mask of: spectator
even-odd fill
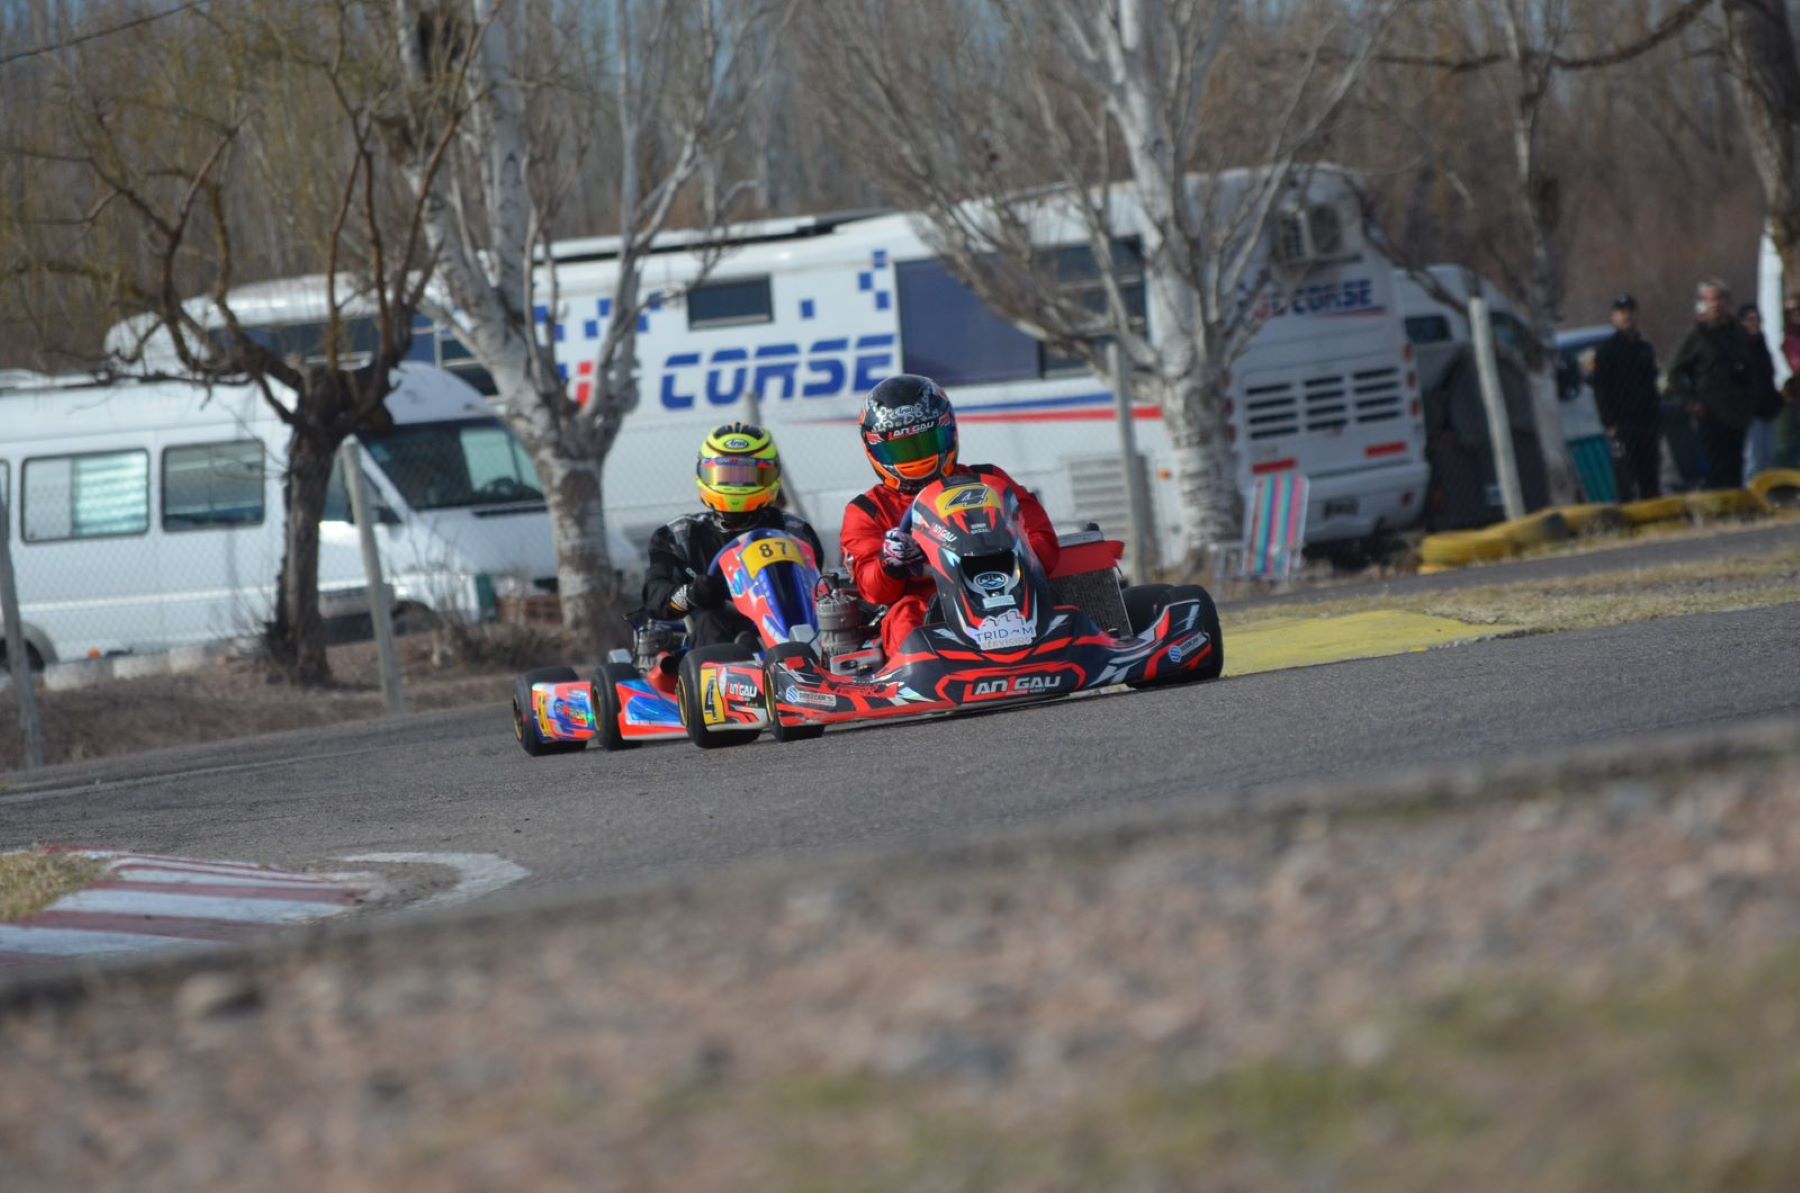
[[[1745,304],[1738,311],[1739,320],[1751,341],[1752,383],[1756,416],[1747,429],[1745,449],[1744,476],[1751,477],[1771,467],[1775,453],[1776,418],[1781,412],[1781,400],[1776,390],[1774,362],[1766,340],[1759,310],[1754,304]]]
[[[1684,339],[1668,369],[1669,388],[1684,405],[1692,420],[1706,460],[1706,485],[1712,489],[1742,488],[1745,438],[1756,408],[1755,374],[1750,337],[1733,314],[1729,289],[1721,281],[1709,280],[1699,285],[1700,320]]]
[[[1789,294],[1785,302],[1783,352],[1790,375],[1782,388],[1784,407],[1776,422],[1776,446],[1774,466],[1785,468],[1800,468],[1800,290]]]
[[[1595,350],[1592,383],[1599,415],[1610,442],[1620,501],[1640,500],[1659,496],[1660,452],[1658,374],[1654,348],[1637,330],[1635,299],[1627,293],[1613,301],[1611,319],[1616,331]]]

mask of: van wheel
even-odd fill
[[[26,641],[26,653],[29,669],[33,672],[43,672],[45,665],[42,656],[35,645]],[[0,635],[0,672],[10,672],[10,666],[7,657],[3,635]]]
[[[513,726],[516,740],[527,754],[534,757],[579,752],[585,748],[586,741],[569,742],[546,741],[540,734],[533,709],[532,688],[535,683],[565,683],[578,681],[579,677],[572,667],[562,666],[536,669],[518,678],[515,682],[512,704]]]
[[[1218,679],[1223,673],[1225,656],[1222,629],[1216,605],[1206,589],[1198,585],[1144,586],[1165,588],[1150,612],[1149,624],[1171,605],[1194,599],[1200,603],[1199,629],[1207,634],[1212,644],[1211,655],[1201,667],[1192,671],[1182,671],[1173,676],[1130,684],[1134,688],[1172,686]],[[1128,602],[1132,593],[1128,589]]]
[[[788,670],[780,664],[786,659],[801,659],[817,667],[819,660],[816,652],[810,644],[790,642],[773,646],[766,652],[764,662],[764,687],[771,732],[776,741],[784,743],[817,739],[824,734],[826,726],[821,724],[784,727],[780,722],[776,712],[777,694],[781,674]]]
[[[691,740],[704,750],[751,744],[758,735],[757,731],[746,729],[719,729],[706,725],[701,702],[701,666],[707,663],[747,662],[754,658],[754,652],[742,643],[734,642],[701,647],[690,651],[681,659],[677,680],[677,702],[683,724]]]
[[[598,727],[598,743],[607,751],[637,749],[642,743],[624,737],[620,728],[623,705],[618,693],[617,683],[642,678],[637,669],[629,664],[606,662],[598,668],[591,681],[595,696],[594,704]]]

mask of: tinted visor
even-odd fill
[[[945,456],[955,447],[956,435],[954,426],[942,425],[866,445],[870,455],[881,464],[894,467]]]
[[[701,458],[698,467],[698,476],[701,483],[714,488],[740,487],[745,488],[764,487],[778,479],[779,469],[775,461],[743,456]]]

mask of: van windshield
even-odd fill
[[[372,461],[386,474],[413,510],[428,510],[543,501],[542,491],[528,454],[500,420],[491,418],[468,419],[404,425],[384,434],[360,433],[358,437]]]

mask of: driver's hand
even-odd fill
[[[715,574],[708,574],[694,578],[685,588],[689,608],[700,609],[713,609],[724,605],[729,594],[728,586],[722,577]]]
[[[896,527],[887,531],[884,537],[881,552],[882,563],[885,569],[895,574],[916,572],[923,563],[923,552],[912,538]]]

